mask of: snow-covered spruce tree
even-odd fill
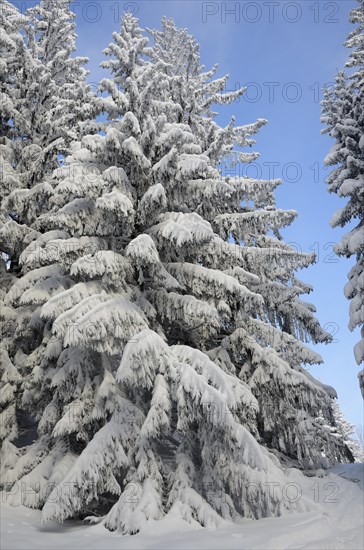
[[[176,262],[191,259],[190,267],[195,267],[198,248],[214,236],[210,224],[197,214],[173,209],[173,188],[206,173],[218,177],[186,126],[175,122],[178,104],[157,101],[163,81],[157,67],[143,60],[147,47],[134,18],[127,16],[106,53],[117,58],[107,63],[115,77],[102,83],[111,95],[104,102],[111,121],[104,136],[86,136],[56,174],[58,183],[50,201],[51,211],[35,220],[34,227],[42,230],[41,253],[33,254],[31,247],[20,257],[25,274],[7,295],[11,305],[38,304],[34,319],[43,326],[43,340],[28,360],[34,367],[25,385],[23,405],[39,412],[39,440],[21,452],[15,468],[7,468],[6,482],[20,480],[34,488],[34,498],[27,492],[26,505],[44,506],[44,517],[58,519],[94,511],[96,505],[114,493],[116,502],[104,519],[107,527],[135,533],[147,518],[160,518],[169,510],[207,525],[219,521],[218,512],[226,517],[240,512],[252,517],[280,511],[282,504],[265,491],[261,482],[248,499],[250,479],[262,481],[282,474],[254,438],[256,402],[248,387],[231,373],[223,371],[202,351],[221,326],[217,305],[225,293],[228,300],[250,306],[259,299],[228,274],[202,269],[199,296],[207,282],[209,300],[197,299],[169,273]],[[44,487],[46,482],[72,488],[70,496],[63,491],[55,506],[53,493],[48,497]]]
[[[260,406],[258,420],[260,433],[266,444],[286,456],[297,460],[301,467],[316,467],[322,451],[329,460],[335,461],[345,450],[338,451],[336,443],[329,434],[329,427],[333,422],[332,399],[336,394],[333,389],[318,382],[301,365],[323,362],[321,357],[302,344],[309,342],[327,342],[331,339],[314,317],[315,307],[298,298],[313,289],[299,280],[294,272],[313,263],[314,255],[299,253],[281,240],[278,229],[294,220],[296,212],[276,210],[273,190],[280,184],[279,180],[265,181],[239,177],[226,177],[225,181],[234,191],[228,204],[221,204],[221,198],[208,181],[199,182],[199,196],[194,192],[180,196],[180,203],[207,219],[222,239],[221,246],[228,249],[229,255],[238,255],[238,265],[251,275],[243,280],[250,290],[259,294],[264,300],[264,317],[243,322],[254,342],[273,347],[284,361],[279,368],[270,369],[265,367],[259,354],[254,355],[244,342],[246,334],[240,328],[235,334],[237,347],[235,361],[237,374],[251,386]],[[211,105],[232,103],[244,92],[244,88],[226,94],[227,77],[211,80],[217,70],[217,66],[207,73],[200,62],[199,47],[195,39],[184,29],[179,29],[171,19],[163,18],[161,31],[151,30],[154,41],[151,56],[161,67],[168,83],[164,88],[164,99],[176,101],[181,107],[178,120],[188,125],[212,163],[220,168],[227,163],[231,166],[256,160],[258,153],[244,151],[255,143],[252,137],[266,121],[262,120],[243,126],[235,126],[233,118],[226,128],[221,128],[213,119],[216,114],[211,109]],[[221,254],[216,259],[202,255],[203,265],[219,269],[227,259]],[[215,200],[213,207],[205,201],[200,200],[202,193]],[[316,421],[318,414],[323,414],[326,420],[324,425]],[[220,346],[209,354],[217,356],[221,350]],[[235,241],[235,245],[226,244],[226,240]],[[297,371],[304,375],[295,377]],[[273,231],[275,238],[268,235]]]
[[[281,338],[279,351],[257,335],[257,327],[266,326],[263,297],[247,288],[259,278],[242,267],[241,247],[224,242],[225,230],[211,220],[221,215],[236,215],[240,188],[225,181],[201,147],[189,125],[179,121],[182,106],[163,93],[170,81],[159,61],[148,61],[150,50],[135,18],[127,15],[106,54],[112,59],[104,64],[114,75],[101,84],[110,95],[102,100],[109,119],[104,135],[87,135],[74,145],[65,165],[55,171],[48,212],[38,216],[31,227],[40,233],[20,257],[24,276],[10,290],[6,302],[17,308],[34,308],[27,326],[37,326],[41,339],[25,362],[30,370],[23,386],[23,406],[33,413],[38,411],[38,440],[26,449],[9,449],[14,465],[5,457],[7,468],[3,478],[9,484],[21,481],[27,488],[27,495],[14,492],[13,499],[24,497],[22,503],[43,508],[44,520],[100,514],[107,528],[134,534],[148,520],[174,514],[203,525],[217,525],[222,517],[258,517],[281,513],[288,503],[270,492],[266,482],[285,482],[284,469],[262,443],[257,427],[258,402],[240,373],[248,360],[290,380],[291,389],[306,381],[305,375],[292,369],[282,356],[294,349],[289,336]],[[317,387],[313,383],[311,395],[314,402]],[[302,434],[311,427],[303,423]]]
[[[194,212],[178,210],[174,204],[174,185],[184,185],[200,176],[218,177],[186,126],[175,122],[178,105],[157,100],[164,85],[157,67],[144,61],[146,43],[133,17],[126,17],[106,53],[117,57],[108,64],[115,77],[102,83],[111,95],[104,101],[111,121],[104,136],[85,136],[56,175],[58,183],[50,202],[54,209],[37,219],[33,226],[44,229],[42,254],[22,253],[24,277],[11,289],[8,300],[13,304],[37,304],[36,321],[43,324],[43,340],[28,361],[35,365],[25,386],[23,405],[39,412],[39,440],[21,452],[15,468],[7,469],[6,482],[21,480],[34,488],[34,499],[27,493],[26,505],[44,506],[44,517],[61,519],[90,511],[114,494],[116,502],[104,519],[107,527],[135,533],[147,518],[160,518],[168,511],[206,525],[219,522],[219,513],[226,517],[239,513],[253,517],[281,511],[282,504],[264,489],[262,481],[281,477],[281,471],[254,439],[256,401],[246,384],[211,361],[203,351],[209,340],[219,332],[221,321],[217,307],[223,297],[236,307],[239,302],[248,308],[260,300],[230,275],[198,267],[198,248],[214,237],[210,224]],[[170,272],[179,259],[197,268],[194,293],[188,292],[191,282],[182,286]],[[45,483],[57,483],[72,489],[70,496],[63,491],[54,506],[54,494],[46,495]],[[252,479],[259,481],[253,491],[249,486]]]
[[[90,87],[85,80],[87,73],[83,66],[88,59],[73,56],[75,49],[75,34],[74,15],[70,9],[68,0],[60,0],[56,2],[49,0],[42,0],[39,5],[28,9],[22,20],[22,46],[17,53],[19,67],[11,87],[15,94],[14,111],[11,115],[12,140],[11,145],[11,167],[16,175],[2,190],[2,214],[4,225],[1,229],[1,251],[7,254],[11,271],[17,270],[18,258],[22,250],[22,242],[27,228],[32,222],[49,195],[49,186],[45,178],[59,165],[60,156],[67,154],[69,143],[79,134],[83,121],[91,118],[95,111],[94,96]],[[32,201],[24,201],[24,197],[32,194]],[[24,210],[24,202],[28,203],[28,211]]]
[[[11,364],[13,373],[18,369],[17,382],[27,370],[23,363],[24,353],[29,354],[38,344],[38,334],[36,325],[29,327],[28,322],[36,308],[31,306],[17,308],[16,313],[10,305],[5,306],[3,301],[11,285],[16,282],[17,277],[21,277],[18,260],[23,250],[41,233],[32,229],[32,224],[42,212],[47,211],[49,197],[53,190],[47,179],[60,162],[60,157],[67,153],[70,141],[81,131],[81,126],[95,111],[94,98],[90,86],[85,82],[84,58],[74,58],[75,38],[74,16],[65,0],[56,2],[44,1],[21,16],[14,6],[3,0],[1,4],[1,92],[4,99],[1,122],[2,134],[0,146],[1,176],[1,207],[0,248],[3,260],[1,267],[0,325],[1,337],[1,354],[0,408],[2,432],[1,438],[9,436],[12,440],[17,434],[17,419],[13,414],[20,388],[9,389],[10,370],[5,366]]]
[[[335,249],[338,255],[355,258],[356,262],[348,275],[349,280],[345,287],[345,296],[351,300],[349,329],[353,330],[358,327],[361,331],[361,338],[354,348],[355,361],[360,365],[364,360],[364,198],[364,10],[364,1],[359,0],[359,6],[351,11],[349,20],[357,26],[350,34],[345,45],[352,49],[346,67],[351,69],[348,75],[341,71],[337,76],[334,87],[326,91],[322,106],[322,122],[327,125],[323,132],[328,134],[336,141],[325,159],[326,165],[335,167],[327,179],[328,191],[348,199],[347,204],[332,216],[331,223],[333,227],[343,227],[349,223],[355,224],[351,230],[345,234]],[[364,368],[359,374],[360,387],[364,398]]]

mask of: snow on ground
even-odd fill
[[[344,549],[349,550],[362,549],[364,545],[363,535],[364,531],[364,494],[363,490],[364,464],[338,465],[323,477],[307,478],[296,478],[292,484],[300,480],[299,489],[292,486],[286,491],[287,499],[303,498],[311,511],[277,518],[268,518],[257,521],[243,520],[236,524],[226,523],[225,527],[217,529],[204,529],[200,527],[191,526],[180,520],[170,518],[151,524],[143,532],[133,536],[123,536],[107,531],[102,525],[87,525],[79,521],[70,520],[61,525],[53,524],[40,525],[41,511],[21,507],[12,507],[6,504],[4,492],[1,501],[1,534],[0,545],[3,550],[44,549],[65,549],[69,550],[90,549],[100,550],[175,549],[237,549],[241,550],[268,549]]]

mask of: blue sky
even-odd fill
[[[347,329],[349,305],[342,292],[352,261],[337,258],[332,253],[333,245],[344,232],[339,229],[333,230],[329,225],[330,216],[343,204],[338,198],[327,193],[324,181],[327,171],[323,166],[323,160],[331,145],[330,137],[320,135],[320,100],[322,87],[333,80],[336,71],[342,68],[348,55],[343,43],[352,27],[348,20],[349,10],[357,4],[354,0],[324,1],[304,0],[294,1],[264,0],[232,2],[206,2],[191,0],[145,0],[132,2],[112,0],[93,1],[79,0],[73,3],[79,36],[77,54],[89,56],[90,81],[97,83],[106,73],[98,65],[103,59],[102,51],[111,40],[111,32],[118,29],[118,20],[124,11],[131,11],[140,18],[142,27],[159,27],[162,16],[173,17],[178,26],[187,27],[200,43],[202,61],[208,68],[217,62],[220,66],[219,74],[230,74],[230,89],[249,84],[246,97],[228,107],[222,107],[218,121],[225,123],[234,112],[238,123],[244,124],[265,117],[269,122],[257,136],[256,150],[261,154],[259,161],[249,169],[248,176],[267,178],[273,175],[284,180],[277,194],[278,207],[298,210],[298,219],[282,233],[286,242],[290,242],[303,251],[314,251],[319,254],[317,263],[298,275],[313,286],[315,291],[306,299],[316,305],[318,319],[334,336],[334,343],[315,347],[323,357],[324,364],[310,369],[313,375],[336,388],[343,411],[351,422],[357,425],[363,424],[363,404],[357,380],[358,367],[353,357],[353,346],[359,339],[359,332],[352,333]],[[22,8],[35,2],[13,2]]]

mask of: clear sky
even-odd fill
[[[230,90],[243,85],[249,85],[246,96],[228,107],[222,107],[218,122],[225,123],[234,112],[239,124],[252,122],[259,118],[266,118],[269,122],[257,136],[256,149],[262,156],[245,174],[255,177],[278,177],[284,180],[277,194],[278,207],[298,210],[298,219],[283,232],[284,239],[304,251],[315,251],[318,255],[318,263],[298,275],[305,281],[313,285],[315,291],[306,299],[316,305],[318,318],[323,326],[334,335],[334,344],[315,346],[325,361],[323,365],[311,368],[311,373],[322,381],[336,388],[341,406],[348,419],[356,425],[363,425],[363,404],[357,380],[358,367],[353,356],[353,346],[359,339],[359,331],[352,333],[347,329],[349,304],[342,292],[352,261],[338,258],[332,253],[334,243],[344,232],[340,229],[332,229],[329,225],[330,216],[344,203],[336,197],[328,194],[324,181],[328,171],[323,167],[323,160],[332,144],[329,137],[320,135],[320,103],[322,86],[333,81],[336,71],[342,69],[349,53],[343,43],[353,26],[348,21],[349,10],[358,4],[355,0],[326,1],[302,0],[266,0],[224,2],[192,0],[144,0],[132,2],[113,0],[77,0],[71,4],[77,16],[78,40],[77,54],[89,56],[90,81],[97,83],[106,74],[98,65],[103,59],[102,51],[111,40],[111,32],[118,29],[120,16],[126,11],[131,11],[139,18],[143,28],[159,27],[162,16],[172,17],[178,26],[187,27],[200,43],[202,62],[209,68],[216,63],[220,64],[219,75],[230,74]],[[12,2],[23,9],[35,2]]]

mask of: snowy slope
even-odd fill
[[[76,550],[85,548],[101,550],[106,549],[205,549],[290,549],[360,549],[364,547],[363,535],[364,497],[363,488],[364,464],[339,465],[323,478],[298,478],[302,498],[310,511],[277,518],[270,518],[257,521],[243,520],[236,524],[227,524],[223,529],[204,529],[198,526],[194,527],[182,521],[171,518],[152,523],[141,534],[123,537],[108,531],[100,525],[89,526],[77,521],[66,521],[63,525],[53,524],[40,525],[40,512],[22,507],[12,507],[5,503],[5,494],[2,495],[1,514],[1,546],[3,550],[41,549],[46,548]],[[287,493],[287,498],[295,499],[297,494],[293,485],[298,480],[293,480],[292,485]]]

